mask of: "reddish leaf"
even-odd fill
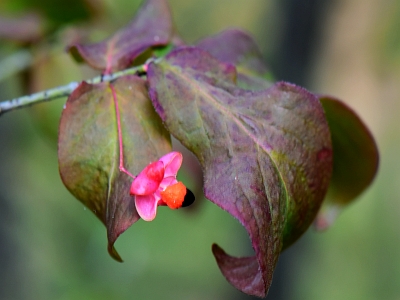
[[[147,0],[141,8],[132,22],[107,39],[101,42],[87,45],[77,44],[72,46],[70,50],[74,57],[79,61],[83,60],[93,67],[97,69],[103,70],[107,73],[123,69],[129,66],[133,60],[150,47],[163,45],[167,45],[171,38],[173,31],[172,20],[168,5],[166,0]]]
[[[33,14],[27,14],[22,16],[13,18],[11,17],[0,16],[0,38],[3,38],[19,42],[34,42],[43,36],[44,32],[44,20],[37,15]]]
[[[239,87],[249,89],[264,89],[269,87],[273,84],[268,80],[271,76],[264,61],[261,53],[254,39],[247,33],[238,29],[228,29],[214,36],[203,39],[197,45],[197,47],[207,51],[219,60],[223,62],[232,64],[236,66],[238,72],[237,83]]]
[[[148,75],[150,96],[156,109],[170,132],[198,157],[204,171],[204,191],[206,197],[239,220],[249,233],[256,256],[251,258],[236,258],[228,256],[217,245],[212,248],[221,270],[230,283],[244,292],[262,297],[266,295],[272,279],[272,274],[282,248],[288,246],[303,233],[314,219],[328,186],[332,165],[332,154],[329,130],[321,104],[314,95],[297,86],[281,82],[266,90],[258,91],[242,90],[234,85],[235,68],[218,61],[208,53],[196,47],[174,50],[163,61],[149,64]]]
[[[320,100],[322,104],[326,114],[331,132],[334,156],[333,172],[327,196],[315,222],[315,226],[319,230],[327,229],[335,220],[342,209],[360,195],[372,182],[377,172],[379,163],[379,155],[377,146],[373,137],[367,127],[354,111],[344,103],[330,96],[320,96]]]
[[[112,246],[120,234],[139,218],[134,205],[134,198],[130,196],[129,191],[132,179],[124,173],[119,171],[119,151],[115,108],[110,83],[104,83],[93,85],[82,83],[69,97],[61,117],[59,133],[59,166],[62,179],[65,185],[73,195],[89,208],[106,225],[109,244],[109,252],[116,260],[122,260]],[[156,160],[161,156],[171,150],[170,138],[168,133],[163,127],[148,98],[146,85],[143,80],[135,76],[126,76],[112,83],[118,100],[122,128],[125,168],[133,174],[137,174],[150,162]]]

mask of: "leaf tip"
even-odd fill
[[[212,246],[212,251],[219,267],[222,273],[229,283],[233,285],[236,288],[244,293],[262,298],[266,297],[268,290],[272,280],[272,275],[266,284],[264,280],[262,271],[256,257],[234,257],[227,254],[221,247],[214,243]]]
[[[80,46],[79,44],[75,44],[66,48],[66,52],[68,52],[77,63],[83,63],[85,61],[80,52]]]
[[[111,257],[115,260],[122,263],[123,261],[121,257],[116,250],[113,244],[114,243],[108,243],[108,252]]]
[[[322,232],[325,231],[331,227],[338,217],[341,211],[341,208],[337,205],[330,204],[326,204],[324,203],[317,215],[315,219],[313,224],[316,231]]]

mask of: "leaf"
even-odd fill
[[[173,50],[174,46],[172,43],[167,45],[166,46],[154,48],[153,53],[155,57],[160,58],[165,56]]]
[[[320,100],[324,108],[331,132],[333,149],[333,171],[331,180],[326,199],[315,221],[315,227],[319,230],[324,230],[331,226],[343,208],[349,204],[363,192],[372,182],[377,172],[379,163],[379,154],[377,146],[371,133],[367,127],[355,112],[343,102],[330,96],[320,96]]]
[[[36,41],[40,39],[44,34],[44,21],[39,15],[33,14],[27,14],[17,17],[10,17],[0,16],[0,39],[6,39],[23,43],[31,43]]]
[[[121,121],[124,155],[124,167],[133,174],[137,174],[150,162],[156,160],[164,154],[171,151],[171,145],[170,136],[163,126],[160,119],[155,112],[148,98],[145,81],[135,76],[127,76],[117,80],[113,83],[104,83],[93,85],[83,82],[69,97],[61,117],[58,149],[60,175],[65,185],[72,194],[86,206],[106,225],[109,245],[109,252],[117,260],[121,260],[113,245],[120,234],[124,232],[128,227],[139,219],[134,204],[134,198],[129,195],[129,191],[132,180],[128,175],[119,171],[119,150],[116,115],[111,84],[118,99]]]
[[[329,130],[321,104],[314,95],[297,86],[282,82],[262,91],[250,91],[241,89],[234,85],[235,69],[232,65],[219,62],[207,52],[193,47],[174,50],[163,61],[149,64],[148,75],[150,98],[167,128],[179,141],[196,155],[204,171],[204,192],[206,197],[239,220],[249,233],[256,256],[249,258],[237,258],[229,256],[217,246],[213,245],[213,251],[220,269],[229,282],[245,293],[265,297],[271,282],[273,272],[282,248],[288,246],[303,233],[314,219],[328,186],[332,164],[332,154]]]
[[[239,87],[247,89],[264,89],[271,86],[272,82],[268,81],[271,77],[258,46],[252,37],[247,33],[238,29],[228,29],[214,36],[208,37],[198,42],[197,47],[207,51],[222,62],[232,64],[236,66],[238,72],[237,83]]]
[[[50,48],[43,46],[36,50],[29,73],[29,91],[39,91],[48,89],[56,86],[60,86],[68,82],[78,81],[83,77],[91,78],[97,76],[93,70],[86,69],[84,74],[82,68],[73,62],[71,57],[63,54],[64,46],[59,45]],[[67,97],[56,101],[51,101],[38,105],[33,105],[28,109],[34,123],[41,133],[55,149],[57,149],[58,131],[58,127],[62,110]]]
[[[87,45],[77,44],[71,46],[69,50],[77,61],[85,61],[94,68],[104,70],[106,74],[112,72],[124,69],[130,65],[134,59],[151,47],[158,46],[167,45],[171,38],[173,32],[173,28],[171,16],[168,5],[167,0],[147,0],[143,5],[132,22],[107,39],[101,42]]]

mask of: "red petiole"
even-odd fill
[[[122,135],[121,125],[119,107],[116,92],[112,84],[109,84],[110,88],[112,92],[114,103],[116,113],[117,125],[118,136],[119,146],[119,170],[134,179],[135,179],[136,176],[132,175],[129,171],[125,169],[124,164],[123,146]]]

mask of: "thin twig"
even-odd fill
[[[46,101],[48,101],[63,97],[68,96],[79,86],[79,82],[72,82],[67,85],[54,88],[44,91],[33,94],[20,97],[0,102],[0,115],[6,112],[16,109]],[[110,74],[104,75],[99,76],[85,81],[88,83],[93,84],[102,82],[106,82],[114,80],[122,76],[133,74],[142,73],[146,71],[149,60],[146,64]]]

